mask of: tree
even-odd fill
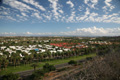
[[[0,58],[0,72],[1,70],[1,69],[3,61],[3,57],[1,55]]]
[[[4,50],[3,54],[7,56],[7,59],[9,59],[9,55],[11,54],[7,51],[5,52]]]
[[[43,70],[46,72],[48,72],[56,70],[56,69],[53,65],[49,65],[47,62],[43,67]]]
[[[43,59],[43,54],[41,53],[37,54],[39,55],[39,61],[42,61]]]
[[[45,72],[43,69],[41,69],[36,71],[31,75],[29,80],[41,80],[42,76],[44,76]]]
[[[9,73],[5,75],[2,77],[2,80],[18,80],[19,79],[19,75],[17,74]]]
[[[86,60],[92,60],[94,58],[90,57],[86,57]]]
[[[32,61],[34,56],[32,55],[34,54],[30,54],[28,57],[28,59],[29,65]]]
[[[68,64],[73,65],[77,65],[77,61],[71,60],[68,62]]]
[[[16,53],[12,53],[11,56],[12,62],[15,67],[18,65],[16,64],[20,64],[20,55]]]
[[[39,65],[35,63],[30,66],[34,68],[34,72],[36,69],[36,67],[40,66]]]
[[[9,61],[5,59],[3,61],[3,67],[6,69],[9,63]]]
[[[25,55],[23,59],[24,64],[26,65],[28,61],[29,57],[28,55]]]
[[[51,59],[52,55],[50,52],[47,52],[48,58]]]

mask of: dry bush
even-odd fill
[[[120,80],[120,54],[118,53],[109,53],[111,54],[107,54],[103,57],[104,56],[100,57],[97,57],[91,61],[87,61],[89,62],[83,64],[83,69],[80,69],[79,73],[72,75],[72,76],[68,74],[69,75],[62,76],[60,80],[64,80],[62,79],[67,80]]]

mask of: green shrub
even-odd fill
[[[2,77],[2,80],[18,80],[19,76],[18,74],[9,73],[5,75]]]
[[[38,70],[33,73],[30,77],[30,80],[38,80],[42,79],[42,76],[44,76],[45,72],[42,68],[41,70]]]
[[[90,57],[86,57],[86,60],[92,60],[94,58]]]
[[[43,67],[43,70],[46,72],[48,72],[56,70],[56,69],[53,65],[49,65],[47,62]]]
[[[73,65],[77,65],[77,61],[71,60],[68,62],[68,64]]]

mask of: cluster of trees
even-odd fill
[[[51,71],[55,71],[56,69],[54,66],[47,63],[43,66],[43,69],[37,70],[29,77],[28,76],[28,80],[41,80],[45,74],[46,73],[50,72]]]
[[[120,62],[119,64],[120,58],[120,45],[118,44],[112,44],[114,45],[105,46],[107,45],[99,46],[97,47],[98,55],[98,56],[94,58],[89,57],[85,58],[87,59],[87,62],[82,64],[83,68],[80,68],[79,72],[72,75],[61,76],[62,77],[58,80],[66,79],[64,80],[72,80],[70,79],[75,80],[120,80]],[[73,64],[76,62],[74,61],[73,60],[69,62],[69,64]]]
[[[51,72],[49,71],[54,71],[57,69],[53,66],[55,65],[51,65],[47,63],[43,66],[43,69],[36,70],[36,68],[34,71],[32,75],[28,76],[25,80],[41,80],[42,78],[45,74],[46,73]],[[4,74],[1,78],[0,76],[0,80],[22,80],[18,74],[9,73],[5,75]],[[34,63],[35,64],[30,65],[35,68],[35,67],[39,66],[38,65]]]
[[[86,63],[83,64],[84,69],[81,69],[78,73],[71,76],[67,75],[61,78],[60,80],[64,79],[67,80],[72,80],[70,79],[75,80],[120,80],[120,62],[119,64],[120,58],[120,53],[111,53],[109,54],[105,54],[104,56],[95,58],[95,59],[90,62]]]
[[[18,74],[9,73],[1,77],[1,80],[19,80],[20,78]]]
[[[114,44],[110,45],[104,45],[98,46],[97,44],[96,48],[97,47],[96,53],[97,52],[98,55],[103,55],[108,54],[114,52],[120,52],[120,44]]]
[[[60,52],[54,53],[50,53],[49,51],[45,53],[36,53],[36,51],[32,50],[31,51],[32,54],[28,55],[27,53],[23,53],[20,51],[16,51],[16,53],[12,53],[10,57],[9,54],[9,52],[4,52],[4,55],[0,56],[0,70],[3,69],[3,70],[7,68],[8,64],[10,66],[14,66],[14,67],[18,66],[22,64],[27,65],[25,64],[30,64],[34,62],[39,62],[49,60],[59,59],[68,58],[73,56],[77,56],[93,53],[97,53],[98,55],[102,55],[113,52],[117,52],[115,51],[119,52],[120,50],[119,48],[120,46],[119,44],[115,44],[111,45],[92,45],[96,47],[94,48],[90,47],[81,49],[75,48],[74,49],[74,50],[66,52],[58,53]],[[21,52],[24,57],[22,58],[21,59],[20,54]]]
[[[23,52],[22,52],[19,50],[16,51],[16,53],[12,53],[10,57],[9,54],[10,56],[9,52],[4,52],[3,51],[4,55],[1,55],[0,58],[0,69],[3,68],[1,69],[7,68],[8,64],[10,66],[14,66],[14,67],[18,66],[22,64],[27,65],[25,64],[30,64],[34,62],[39,62],[48,60],[59,59],[68,58],[73,56],[77,56],[87,54],[96,52],[95,51],[95,49],[93,48],[88,48],[80,49],[76,48],[76,49],[72,51],[64,52],[60,53],[60,52],[55,53],[51,53],[48,51],[44,53],[37,53],[37,52],[33,50],[29,51],[33,54],[28,55],[27,53]],[[22,57],[24,58],[20,57],[21,52],[24,57]]]
[[[0,72],[2,68],[4,71],[7,67],[9,63],[9,59],[8,61],[5,56],[0,56]]]
[[[68,64],[73,65],[77,65],[77,61],[73,60],[70,60],[68,63]]]

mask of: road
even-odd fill
[[[15,73],[18,74],[22,77],[24,77],[28,76],[32,74],[34,70],[32,69],[33,70],[29,70],[18,72]],[[56,69],[59,68],[63,67],[68,65],[68,63],[64,63],[64,64],[55,65]],[[41,69],[43,68],[38,68]]]
[[[22,77],[26,77],[32,74],[34,70],[32,69],[33,70],[29,70],[18,72],[15,73],[18,74],[19,74],[21,78]],[[69,65],[67,64],[69,63],[65,63],[61,64],[55,65],[56,69],[61,68]],[[87,60],[85,59],[81,60],[78,60],[78,62],[81,62],[79,63],[84,62]],[[38,68],[41,69],[43,68]]]

